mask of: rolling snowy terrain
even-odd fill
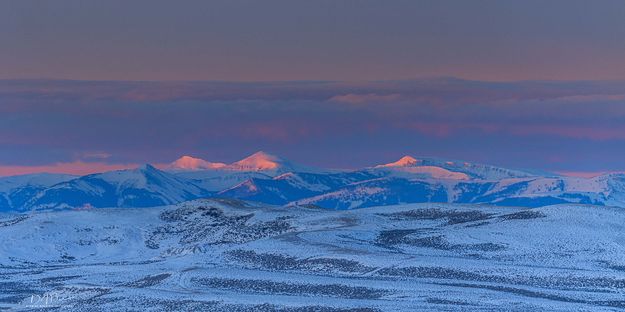
[[[62,210],[89,207],[153,207],[172,204],[205,197],[243,199],[275,205],[310,206],[339,210],[398,204],[438,202],[451,203],[479,203],[506,206],[539,207],[547,205],[570,203],[625,207],[625,174],[610,174],[589,178],[566,177],[544,172],[508,169],[465,162],[405,156],[395,162],[354,170],[331,170],[300,165],[270,154],[259,152],[231,164],[218,163],[185,156],[166,166],[145,165],[140,168],[107,172],[79,177],[46,174],[0,178],[0,211]]]
[[[410,204],[341,211],[295,206],[275,206],[228,199],[202,199],[174,205],[147,209],[119,208],[40,212],[0,215],[0,310],[21,311],[276,311],[464,311],[468,310],[509,311],[613,311],[625,308],[625,231],[625,209],[612,207],[568,204],[531,208],[451,204]]]

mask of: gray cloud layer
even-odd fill
[[[167,162],[186,153],[215,161],[231,161],[257,150],[266,150],[304,163],[335,167],[354,167],[389,161],[405,154],[461,159],[517,167],[575,171],[625,170],[625,82],[533,82],[497,83],[442,78],[436,79],[358,83],[324,82],[231,83],[221,82],[113,82],[6,80],[0,82],[0,166],[35,165],[94,159],[114,163]]]

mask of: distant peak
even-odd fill
[[[202,159],[189,156],[185,155],[170,164],[170,167],[174,169],[189,170],[215,169],[221,168],[226,166],[226,164],[220,163],[215,163],[207,161]]]
[[[398,165],[403,166],[416,164],[418,161],[418,160],[410,156],[404,156],[398,160],[395,164]]]
[[[410,156],[403,156],[403,157],[398,160],[398,161],[386,164],[376,166],[376,168],[381,167],[404,167],[413,166],[420,162],[420,161]]]
[[[148,163],[144,164],[138,167],[138,170],[143,171],[147,171],[158,170],[155,167],[150,164],[146,164]]]
[[[283,160],[276,156],[266,153],[262,151],[259,151],[239,161],[232,164],[235,169],[252,170],[269,170],[276,169],[280,167]]]
[[[255,158],[262,159],[279,160],[279,157],[276,156],[265,152],[263,151],[258,151],[246,158],[247,159]]]

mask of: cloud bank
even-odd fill
[[[31,167],[51,170],[49,166],[64,167],[74,163],[77,169],[88,163],[121,167],[145,162],[165,163],[185,154],[193,154],[212,161],[231,162],[257,150],[265,150],[301,162],[320,166],[350,168],[387,162],[405,154],[451,158],[515,167],[565,171],[604,171],[625,170],[621,155],[625,155],[625,82],[483,82],[444,78],[431,79],[353,83],[323,82],[228,83],[224,82],[104,82],[48,80],[0,80],[0,175]]]

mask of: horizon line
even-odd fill
[[[625,78],[619,79],[549,79],[539,78],[531,79],[493,80],[469,78],[457,76],[427,76],[408,78],[377,79],[359,80],[327,79],[297,79],[275,80],[232,80],[210,79],[165,79],[161,80],[139,79],[99,79],[95,78],[86,79],[82,79],[55,77],[45,78],[41,77],[23,78],[0,78],[0,82],[5,81],[21,81],[28,82],[32,81],[71,82],[122,82],[145,83],[189,83],[193,82],[216,83],[239,83],[243,84],[250,83],[291,83],[295,82],[306,83],[368,83],[391,82],[415,81],[441,80],[492,83],[512,83],[535,82],[556,83],[579,82],[625,82]]]

